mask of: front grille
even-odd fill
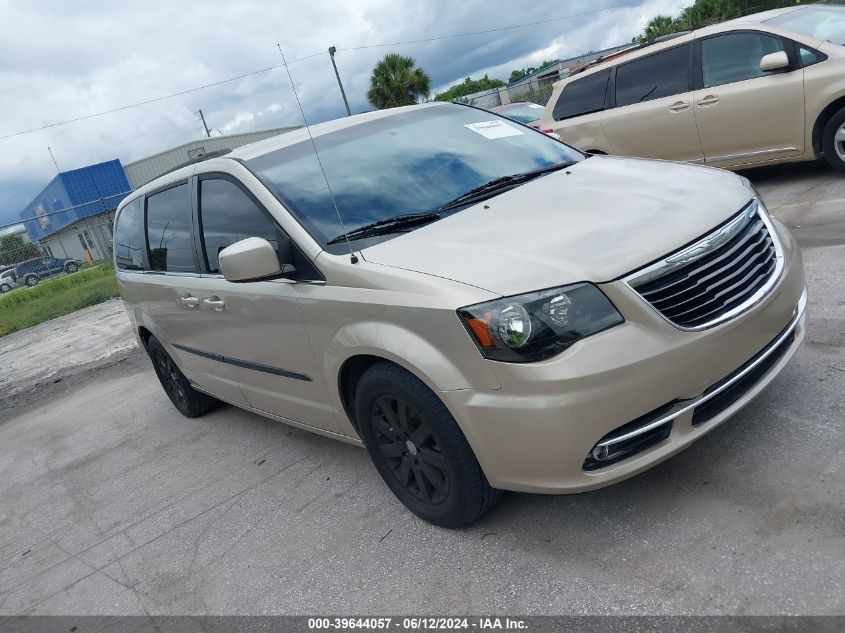
[[[754,201],[736,217],[692,245],[633,276],[628,282],[641,296],[673,324],[686,329],[699,329],[713,325],[734,315],[754,299],[755,295],[772,280],[778,267],[779,250]]]

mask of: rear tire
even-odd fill
[[[152,335],[147,342],[147,350],[158,378],[164,390],[177,410],[183,415],[190,418],[199,417],[215,406],[218,401],[211,397],[194,389],[159,341]]]
[[[34,287],[39,283],[40,279],[37,275],[32,274],[25,276],[24,281],[25,285],[29,287]]]
[[[67,273],[73,273],[78,271],[79,269],[79,264],[75,263],[76,262],[72,262],[67,264],[66,263],[65,270]]]
[[[476,521],[496,503],[502,493],[490,486],[467,440],[443,402],[420,380],[405,370],[391,363],[383,362],[366,369],[356,386],[355,411],[360,433],[376,469],[391,490],[406,507],[422,519],[439,526],[451,528],[464,527]]]
[[[843,108],[833,115],[824,128],[822,135],[822,150],[825,158],[830,165],[841,172],[845,172],[845,108]]]

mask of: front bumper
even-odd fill
[[[612,283],[602,287],[627,319],[625,323],[580,342],[556,358],[539,363],[523,364],[491,363],[503,387],[498,391],[468,390],[440,392],[464,432],[492,486],[503,489],[554,494],[574,493],[595,489],[626,479],[672,456],[737,412],[779,375],[806,335],[806,295],[800,252],[789,232],[780,225],[776,228],[784,249],[784,268],[777,283],[762,301],[728,323],[700,332],[685,332],[672,327],[621,283]],[[584,463],[598,443],[626,434],[622,428],[641,417],[656,427],[671,419],[670,431],[656,443],[628,458],[591,470]],[[733,391],[728,404],[701,416],[705,403],[713,404]]]

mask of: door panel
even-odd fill
[[[703,157],[692,106],[693,92],[680,94],[617,108],[605,112],[602,119],[602,126],[616,153],[622,155],[683,161],[701,162]]]
[[[197,276],[147,273],[132,277],[140,288],[143,301],[139,307],[150,316],[157,329],[155,333],[171,354],[179,367],[192,383],[204,390],[236,404],[246,402],[239,388],[234,367],[211,357],[222,354],[228,347],[221,338],[223,332],[227,332],[225,324],[216,311],[204,309],[200,298],[211,296],[216,291],[212,279]]]
[[[803,153],[805,148],[805,123],[803,69],[764,74],[759,68],[760,60],[766,54],[785,50],[785,40],[762,33],[738,32],[704,39],[700,43],[701,77],[694,95],[695,117],[706,162],[715,166],[727,167],[795,156]]]
[[[245,185],[229,175],[213,173],[198,176],[198,227],[201,237],[199,253],[203,268],[209,272],[199,299],[199,311],[209,316],[215,332],[214,349],[232,369],[246,402],[254,408],[335,433],[340,430],[307,336],[300,312],[295,281],[284,279],[243,283],[229,283],[219,273],[219,252],[230,245],[248,237],[260,237],[269,241],[276,251],[280,264],[295,264],[299,275],[308,268],[296,258],[294,245]]]
[[[295,284],[282,280],[232,284],[221,277],[203,279],[205,285],[200,294],[199,312],[207,316],[209,322],[213,324],[214,340],[209,349],[225,357],[228,366],[237,378],[240,389],[247,403],[254,408],[329,431],[341,432],[310,345],[300,312]],[[205,302],[210,298],[224,304],[216,310]]]

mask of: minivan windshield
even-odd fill
[[[815,6],[802,8],[771,18],[765,22],[778,27],[815,38],[828,41],[840,45],[845,45],[845,7],[833,6]]]
[[[460,105],[439,105],[415,109],[395,115],[377,119],[318,136],[314,139],[343,223],[339,221],[310,141],[301,142],[246,161],[247,165],[291,212],[322,247],[333,253],[343,253],[347,246],[333,238],[344,233],[352,235],[357,229],[402,216],[431,213],[470,191],[499,179],[581,160],[584,155],[547,135],[520,126],[492,113]],[[404,231],[422,226],[425,222],[407,222],[402,225]],[[358,249],[370,244],[362,242],[354,245]],[[377,238],[387,239],[394,234]]]

